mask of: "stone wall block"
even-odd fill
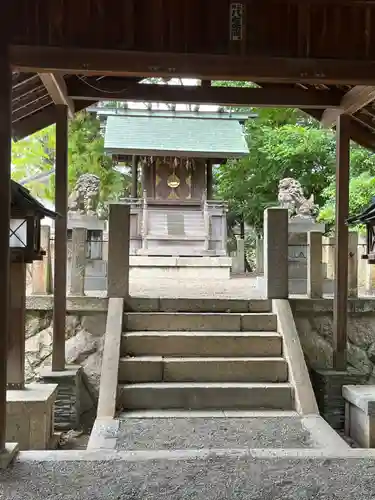
[[[375,315],[363,314],[357,314],[353,315],[349,315],[348,320],[348,336],[351,342],[356,345],[366,349],[375,341]]]
[[[308,318],[310,318],[311,326],[312,330],[316,332],[319,335],[326,339],[328,342],[332,343],[333,321],[333,317],[332,313],[327,315],[312,315]]]
[[[360,373],[366,375],[370,375],[372,371],[373,366],[366,353],[366,352],[359,347],[349,342],[347,345],[348,350],[347,355],[347,359],[349,364],[353,367]]]
[[[296,325],[300,338],[302,347],[310,367],[317,369],[332,368],[333,360],[333,352],[332,345],[324,338],[318,335],[312,330],[310,322],[308,318],[296,318]]]
[[[375,342],[373,342],[368,349],[367,354],[368,357],[370,361],[374,364],[375,364]]]

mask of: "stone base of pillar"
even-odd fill
[[[54,411],[54,425],[55,431],[80,430],[82,426],[82,415],[88,411],[93,408],[94,404],[91,395],[87,393],[83,378],[84,376],[82,366],[71,365],[66,367],[65,371],[53,372],[50,367],[44,368],[40,373],[41,378],[43,383],[52,384],[57,384],[57,394]]]
[[[18,453],[19,449],[19,447],[17,443],[6,443],[6,447],[4,451],[0,451],[0,470],[5,469],[10,465]]]
[[[49,449],[53,441],[53,407],[55,402],[57,386],[33,383],[25,386],[24,390],[7,390],[7,413],[6,440],[13,442],[17,442],[20,450],[42,450]]]
[[[336,430],[343,430],[345,426],[345,401],[342,394],[342,386],[347,385],[365,384],[367,376],[354,372],[330,370],[311,370],[311,379],[320,413],[325,420]]]

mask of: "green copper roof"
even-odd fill
[[[240,124],[237,120],[226,118],[195,118],[140,116],[108,116],[105,134],[105,149],[107,153],[131,155],[178,155],[199,157],[224,158],[244,156],[248,154],[248,147]]]

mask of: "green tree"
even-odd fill
[[[101,133],[99,120],[93,115],[87,112],[80,112],[69,123],[69,168],[68,173],[70,190],[74,185],[79,176],[85,173],[91,173],[96,175],[100,178],[101,184],[100,198],[102,202],[112,199],[116,199],[120,195],[128,191],[130,184],[130,176],[119,173],[115,168],[112,158],[104,153],[104,139]],[[51,172],[54,168],[55,162],[55,126],[51,126],[20,141],[12,144],[12,177],[16,182],[38,174]],[[44,186],[38,179],[30,181],[27,186],[35,196],[39,196],[50,200],[54,200],[54,175],[50,175],[48,184]]]
[[[282,125],[274,124],[270,118],[262,118],[258,120],[249,120],[246,126],[246,136],[249,147],[249,155],[239,160],[232,160],[218,169],[216,178],[218,195],[229,202],[230,211],[234,213],[237,218],[243,217],[246,223],[260,229],[262,225],[264,209],[277,203],[278,182],[284,177],[294,177],[300,181],[307,195],[314,194],[317,203],[323,203],[322,192],[328,185],[334,173],[335,163],[335,146],[331,132],[311,127],[287,123]]]
[[[350,216],[358,214],[366,208],[370,203],[375,193],[375,177],[368,172],[364,172],[358,176],[351,178],[349,186],[349,214]],[[335,221],[335,182],[333,182],[324,190],[323,195],[327,200],[320,210],[318,220],[327,224],[329,230],[334,227]]]

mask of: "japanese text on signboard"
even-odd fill
[[[244,7],[242,3],[231,3],[230,8],[230,39],[233,41],[241,41],[243,37],[243,17]]]

